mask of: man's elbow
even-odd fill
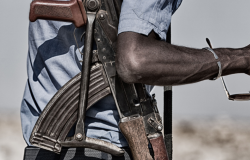
[[[143,55],[143,49],[141,37],[144,37],[140,35],[140,34],[132,32],[124,32],[118,35],[117,51],[116,56],[116,66],[118,74],[124,82],[129,83],[140,83],[144,69],[142,67],[146,60]]]
[[[140,83],[140,81],[142,77],[143,70],[142,66],[143,60],[137,56],[137,54],[135,50],[131,51],[128,50],[124,52],[126,53],[118,53],[116,57],[116,66],[117,72],[119,76],[124,82],[129,83]]]

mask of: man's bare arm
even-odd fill
[[[132,83],[142,83],[156,85],[178,85],[192,83],[208,79],[212,79],[218,75],[218,69],[217,62],[211,52],[207,50],[190,48],[172,45],[163,41],[158,40],[157,36],[153,31],[148,37],[134,32],[126,32],[119,34],[118,41],[116,61],[117,71],[120,76],[125,82]],[[216,54],[217,54],[222,65],[222,75],[227,75],[237,73],[249,73],[250,57],[250,46],[239,49],[222,48],[214,49]]]

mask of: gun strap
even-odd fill
[[[103,65],[108,80],[111,87],[111,91],[114,97],[121,118],[138,114],[145,118],[145,125],[147,125],[146,130],[147,134],[152,134],[157,131],[158,125],[161,125],[156,118],[155,114],[160,114],[155,112],[154,107],[152,104],[152,98],[147,92],[144,84],[128,84],[122,81],[117,74],[115,66],[115,43],[114,39],[112,40],[113,35],[116,35],[118,26],[116,18],[112,18],[112,13],[109,13],[106,6],[114,6],[112,5],[102,5],[100,9],[97,14],[97,20],[95,23],[95,31],[94,36],[96,43],[97,47],[97,51],[99,59]],[[102,0],[103,4],[110,3],[111,0]],[[151,118],[154,122],[150,121]],[[161,126],[161,130],[163,127]]]

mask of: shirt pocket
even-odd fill
[[[169,27],[169,23],[170,24],[173,11],[172,6],[173,8],[173,2],[175,2],[175,0],[136,0],[135,4],[133,8],[134,13],[140,18],[154,25],[154,26],[162,31],[167,31]]]

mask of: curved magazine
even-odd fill
[[[34,127],[30,139],[30,143],[35,146],[52,151],[58,153],[61,151],[61,142],[65,140],[69,131],[77,121],[78,109],[79,95],[80,87],[81,73],[79,73],[69,81],[54,95],[45,108],[41,114]],[[104,72],[102,64],[98,63],[92,65],[91,69],[89,89],[88,98],[88,104],[87,109],[91,107],[95,103],[111,93],[107,78]]]

